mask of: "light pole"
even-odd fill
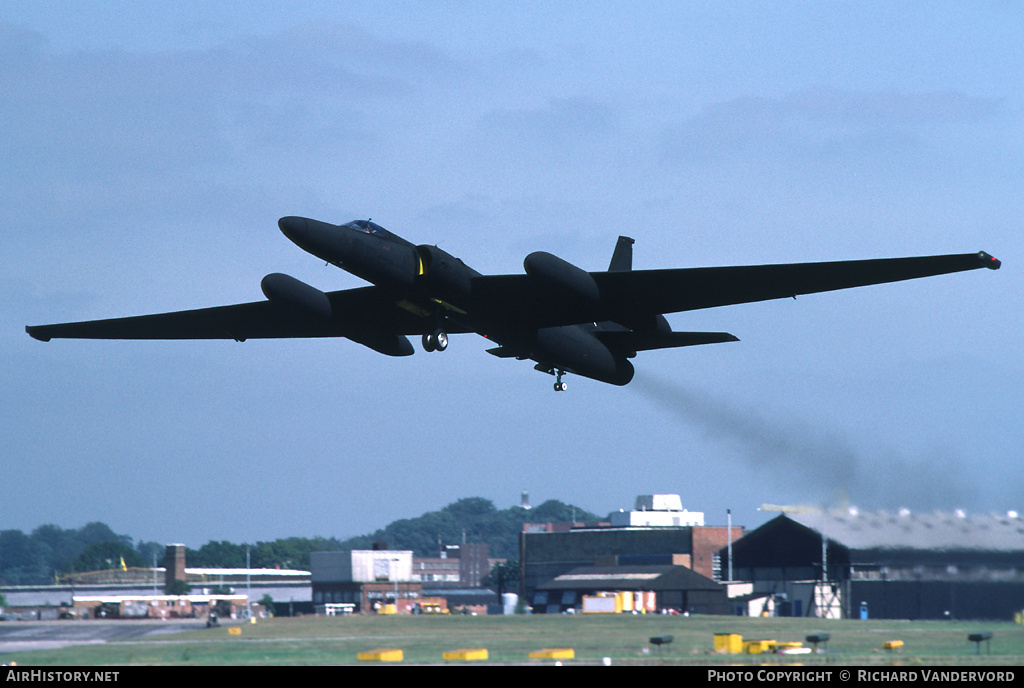
[[[401,560],[397,558],[391,558],[392,568],[392,576],[394,584],[394,598],[395,610],[396,616],[399,612],[398,593],[398,580],[396,571],[397,567],[395,565]]]
[[[728,566],[727,579],[731,584],[733,577],[733,566],[732,543],[732,528],[731,509],[727,509],[727,548]]]
[[[251,622],[252,618],[251,604],[252,606],[251,598],[250,551],[248,544],[246,547],[246,569],[247,597],[247,620]]]

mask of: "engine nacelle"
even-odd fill
[[[286,274],[278,273],[271,273],[264,277],[261,283],[261,288],[266,297],[272,302],[316,318],[326,320],[332,318],[332,306],[326,294],[318,289]]]
[[[601,308],[600,292],[598,286],[590,274],[578,267],[547,252],[533,252],[524,259],[524,267],[528,275],[545,289],[549,291],[555,299],[562,301],[568,306],[580,310],[584,320],[592,320],[597,318]]]
[[[531,357],[541,363],[585,377],[620,386],[628,384],[634,376],[634,367],[624,356],[615,354],[591,333],[578,326],[565,326],[538,329]]]
[[[408,356],[414,353],[413,347],[405,336],[357,319],[346,319],[343,313],[334,314],[328,295],[318,289],[286,274],[272,273],[263,278],[261,287],[266,297],[272,302],[284,308],[316,319],[334,321],[328,326],[337,330],[328,330],[337,335],[341,335],[383,354],[394,356]]]

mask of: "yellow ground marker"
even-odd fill
[[[532,659],[574,659],[574,649],[570,648],[545,648],[538,651],[530,652],[528,656]]]
[[[443,654],[443,660],[488,660],[488,650],[483,648],[464,649],[445,652]]]
[[[799,649],[803,647],[802,643],[798,641],[781,641],[775,643],[774,650],[777,653],[789,650]]]
[[[737,654],[743,652],[743,640],[742,635],[731,633],[714,633],[714,648],[715,652],[723,654]]]
[[[902,640],[891,640],[883,642],[883,648],[888,651],[901,651],[904,644]]]
[[[357,658],[361,661],[385,661],[394,662],[403,661],[404,655],[402,649],[374,649],[374,650],[358,653]]]

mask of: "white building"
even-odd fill
[[[680,496],[673,494],[655,495],[641,495],[636,498],[635,510],[628,512],[621,510],[611,515],[611,525],[616,526],[662,526],[666,527],[699,526],[704,526],[704,512],[693,512],[683,509]]]
[[[413,551],[373,550],[351,550],[349,551],[311,552],[311,576],[313,584],[325,581],[366,583],[381,581],[413,581],[412,568]]]

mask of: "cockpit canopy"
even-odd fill
[[[340,226],[348,229],[382,238],[401,245],[413,247],[412,243],[394,234],[377,224],[369,220],[354,220]]]
[[[390,236],[390,233],[382,227],[369,220],[353,220],[345,225],[346,227],[366,233],[384,236]]]

